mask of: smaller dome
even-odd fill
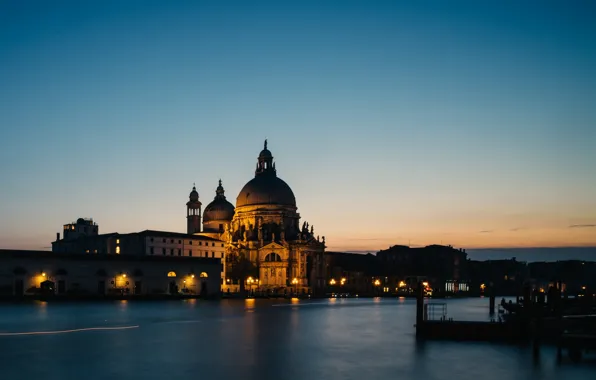
[[[197,202],[199,199],[199,195],[197,191],[195,186],[193,184],[193,188],[191,192],[190,193],[189,197],[190,201],[195,202]]]
[[[271,158],[273,157],[271,152],[267,149],[263,149],[260,153],[259,156],[259,158]]]
[[[219,185],[216,190],[216,195],[213,201],[207,205],[203,213],[203,223],[214,221],[232,221],[235,211],[234,205],[227,201],[224,194],[225,192],[223,188],[221,180],[219,180]]]

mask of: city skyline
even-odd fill
[[[417,246],[442,243],[464,248],[596,246],[596,179],[593,173],[596,115],[592,105],[596,99],[596,27],[590,20],[594,5],[583,3],[500,7],[482,4],[424,6],[363,2],[279,4],[264,1],[250,7],[239,2],[103,3],[38,4],[32,8],[19,3],[0,5],[0,124],[3,130],[0,145],[2,187],[0,203],[0,248],[40,249],[49,246],[63,225],[82,217],[93,217],[103,233],[149,230],[186,231],[185,204],[195,182],[204,208],[213,198],[220,177],[229,201],[234,204],[242,185],[253,177],[255,161],[266,137],[280,176],[294,191],[301,219],[315,226],[315,234],[325,236],[329,250],[374,251],[396,244]]]

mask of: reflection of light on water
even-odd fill
[[[374,303],[380,303],[381,301],[381,297],[374,297],[373,300]]]
[[[405,301],[405,297],[403,296],[401,296],[398,298],[400,303],[406,302]]]
[[[334,303],[338,300],[335,298],[331,298],[329,299],[330,303]]]
[[[291,298],[291,303],[294,304],[300,303],[300,299],[296,297],[292,297],[294,298]]]
[[[43,331],[27,332],[18,332],[14,333],[12,332],[4,333],[0,333],[0,336],[8,336],[31,335],[37,335],[58,334],[89,331],[115,330],[122,330],[138,328],[140,326],[136,325],[134,326],[112,327],[96,327],[75,329],[65,330]]]
[[[186,302],[191,305],[195,305],[197,302],[198,301],[194,298],[190,298],[192,299],[187,299]]]
[[[245,310],[250,311],[255,311],[253,310],[255,307],[255,299],[253,298],[248,298],[246,299],[245,300]]]

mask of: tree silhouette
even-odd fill
[[[238,254],[232,255],[231,259],[229,263],[230,267],[230,276],[234,281],[238,281],[240,288],[240,292],[244,291],[245,280],[249,277],[257,278],[258,274],[258,270],[254,264],[242,253]]]

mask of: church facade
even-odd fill
[[[325,269],[324,264],[325,238],[316,236],[313,227],[304,222],[301,226],[295,195],[288,184],[278,177],[272,153],[268,149],[266,140],[264,148],[258,156],[254,178],[247,183],[238,194],[235,207],[227,199],[220,179],[214,200],[206,206],[202,216],[202,231],[197,231],[197,223],[201,216],[201,207],[195,187],[191,193],[187,204],[188,234],[199,234],[221,240],[225,243],[226,269],[224,288],[244,281],[243,285],[263,291],[282,292],[290,289],[297,292],[318,291],[325,287]],[[246,279],[237,278],[243,276],[241,271],[234,269],[237,265],[249,266],[246,272],[253,274]]]

